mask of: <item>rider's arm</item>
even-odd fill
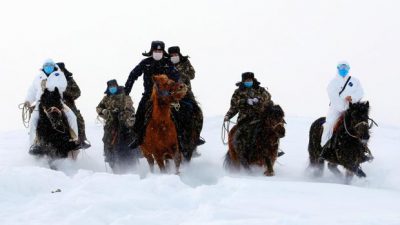
[[[225,116],[229,119],[233,117],[239,112],[239,108],[242,100],[241,101],[240,96],[236,90],[232,96],[231,101],[230,108],[226,114]]]
[[[192,80],[195,78],[195,71],[189,60],[187,60],[186,72],[185,72],[191,81]]]
[[[134,82],[143,74],[143,61],[137,65],[130,73],[128,78],[125,84],[125,91],[126,95],[129,95],[133,86]]]
[[[96,108],[96,111],[99,116],[103,118],[105,118],[105,115],[103,114],[103,110],[106,109],[105,105],[104,103],[107,97],[108,96],[104,96],[104,97],[101,102],[100,102]]]
[[[352,94],[351,93],[352,101],[353,102],[358,102],[363,98],[364,94],[363,88],[362,88],[361,84],[358,79],[354,78],[352,78],[353,87],[351,88],[354,90]]]
[[[342,96],[339,96],[340,88],[337,79],[333,79],[329,84],[327,88],[328,95],[330,100],[330,106],[337,110],[338,111],[344,111],[345,109],[345,100],[340,97]]]
[[[261,87],[261,98],[260,100],[262,105],[266,105],[273,104],[273,102],[272,102],[270,93],[264,88]]]
[[[25,99],[25,101],[29,102],[32,105],[36,100],[37,90],[38,92],[37,88],[38,82],[40,83],[41,82],[37,80],[41,80],[40,79],[37,75],[33,81],[30,86],[28,90],[27,95]]]
[[[73,101],[79,98],[81,94],[81,91],[79,87],[75,81],[72,76],[66,81],[68,82],[66,90],[63,95],[65,100],[71,100]]]

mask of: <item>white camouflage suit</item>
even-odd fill
[[[335,125],[342,114],[344,112],[348,109],[350,103],[344,99],[348,96],[351,96],[352,100],[352,104],[358,102],[363,98],[364,92],[360,83],[358,79],[351,77],[344,91],[339,95],[340,92],[343,88],[349,76],[341,77],[340,75],[336,75],[336,76],[329,84],[327,88],[328,95],[330,100],[330,106],[326,117],[326,121],[323,127],[323,131],[321,139],[321,146],[323,146],[329,141],[333,134],[333,130]]]
[[[56,70],[48,76],[41,70],[40,74],[35,77],[29,89],[26,97],[25,102],[29,102],[31,106],[36,102],[35,108],[31,115],[30,132],[29,131],[30,139],[30,144],[33,145],[36,140],[36,131],[38,123],[39,115],[38,106],[39,108],[39,102],[45,88],[46,88],[50,91],[54,91],[55,87],[57,87],[59,91],[61,96],[62,96],[67,87],[67,82],[66,78],[64,74],[56,64],[55,66]],[[71,136],[73,136],[75,141],[77,141],[78,128],[76,116],[70,108],[63,103],[63,110],[67,118],[70,127],[75,134]]]

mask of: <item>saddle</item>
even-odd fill
[[[344,119],[345,114],[343,113],[338,119],[335,125],[333,130],[333,134],[335,134],[339,128],[342,123],[343,125]]]

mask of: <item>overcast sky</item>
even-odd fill
[[[317,0],[291,1],[285,0],[235,1],[229,0],[190,1],[186,0],[152,1],[63,1],[47,0],[25,1],[14,0],[10,1],[0,0],[0,100],[2,107],[0,122],[1,130],[22,128],[18,104],[23,102],[28,88],[45,59],[52,58],[57,61],[64,61],[82,89],[82,96],[77,103],[88,123],[95,122],[95,108],[103,96],[106,81],[115,78],[123,85],[131,70],[143,59],[142,52],[149,51],[151,40],[163,40],[167,46],[179,45],[183,54],[187,54],[196,70],[196,79],[191,83],[206,116],[221,115],[221,121],[229,106],[229,100],[243,71],[253,71],[264,86],[268,88],[275,102],[281,104],[288,115],[315,118],[325,115],[329,102],[326,91],[327,84],[336,74],[336,63],[341,60],[350,61],[352,75],[359,78],[365,90],[365,99],[371,101],[372,115],[377,122],[400,125],[399,57],[400,49],[400,0]],[[136,106],[140,99],[143,81],[140,77],[135,84],[132,93]]]

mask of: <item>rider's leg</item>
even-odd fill
[[[333,134],[334,126],[336,125],[337,121],[340,117],[342,113],[342,112],[336,110],[331,107],[329,110],[328,115],[327,113],[326,121],[323,125],[323,132],[321,138],[321,144],[322,148],[320,156],[323,158],[324,158],[324,156],[327,152],[330,147],[330,140]]]
[[[38,104],[33,111],[31,115],[30,127],[30,131],[29,132],[30,138],[29,142],[31,146],[36,143],[36,133],[39,117]]]
[[[83,117],[78,109],[74,103],[67,105],[73,112],[76,115],[77,119],[78,130],[79,134],[78,133],[79,140],[81,143],[81,147],[84,149],[91,147],[91,145],[89,141],[87,139],[85,129],[85,122]]]
[[[135,134],[135,137],[133,141],[129,146],[131,148],[136,148],[143,143],[144,136],[145,130],[145,124],[146,106],[147,102],[149,99],[148,97],[144,95],[139,103],[135,118],[136,116],[134,125],[133,130]]]
[[[71,134],[73,142],[74,141],[78,141],[78,136],[79,132],[78,131],[78,127],[77,118],[73,111],[66,105],[64,103],[63,108],[63,110],[67,118],[69,125],[70,129],[72,130],[73,134]]]
[[[326,118],[326,122],[323,125],[323,132],[321,138],[321,146],[324,146],[331,138],[333,134],[333,131],[334,127],[342,113],[332,108],[330,108]]]

